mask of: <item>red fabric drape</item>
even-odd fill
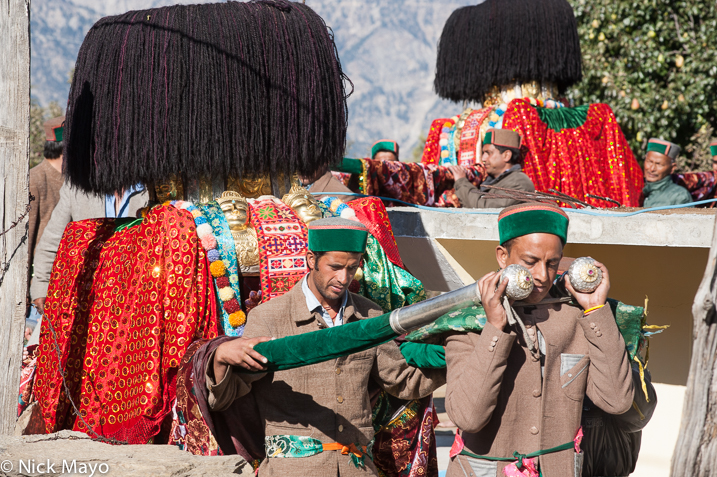
[[[87,423],[100,435],[136,444],[146,443],[159,432],[163,420],[170,413],[175,394],[176,373],[183,355],[193,340],[217,337],[216,301],[206,255],[199,242],[191,213],[168,206],[160,206],[151,210],[141,224],[115,232],[115,219],[94,219],[70,223],[65,230],[52,273],[45,310],[56,333],[63,367],[72,398]],[[70,428],[95,435],[75,416],[62,385],[54,337],[48,325],[42,327],[35,393],[40,404],[48,433]]]
[[[552,188],[598,207],[615,207],[609,202],[584,197],[587,193],[617,200],[624,206],[636,207],[640,205],[641,192],[644,186],[642,171],[626,141],[610,107],[605,104],[590,104],[585,124],[579,127],[555,131],[542,122],[535,108],[526,99],[516,99],[509,104],[503,120],[503,128],[517,131],[522,137],[523,144],[528,150],[524,163],[524,172],[531,178],[537,191],[546,192]]]

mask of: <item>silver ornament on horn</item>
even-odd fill
[[[601,283],[603,276],[602,270],[595,265],[595,260],[589,257],[581,257],[573,261],[567,272],[570,279],[570,283],[577,292],[584,293],[592,293]]]
[[[534,284],[532,274],[527,269],[520,265],[512,264],[503,269],[501,273],[501,283],[507,276],[509,280],[506,290],[506,296],[511,299],[516,300],[522,300],[528,297],[531,293],[534,287]]]

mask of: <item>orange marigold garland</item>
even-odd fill
[[[189,202],[183,201],[171,201],[170,203],[177,208],[186,210],[190,212],[194,218],[195,223],[197,227],[197,234],[210,262],[210,273],[214,278],[218,291],[218,295],[224,309],[229,316],[229,324],[234,328],[241,326],[246,323],[246,317],[232,288],[226,275],[226,266],[222,260],[218,251],[216,239],[213,234],[213,230],[211,226],[198,208]]]

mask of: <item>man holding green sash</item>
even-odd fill
[[[243,337],[222,343],[208,362],[206,377],[210,408],[215,411],[227,409],[239,398],[250,392],[254,395],[264,427],[266,458],[259,467],[259,476],[357,476],[378,475],[371,459],[364,458],[374,434],[369,393],[369,380],[399,399],[415,399],[426,396],[445,382],[444,370],[422,370],[408,365],[396,343],[392,341],[366,351],[320,363],[272,373],[262,373],[266,359],[251,348],[256,344],[274,338],[297,335],[381,315],[382,308],[370,301],[347,290],[358,268],[367,243],[368,231],[360,222],[338,218],[316,220],[309,225],[309,251],[307,255],[309,274],[284,295],[259,306],[250,312]],[[315,342],[316,347],[331,347],[331,342]],[[257,373],[251,374],[237,372],[236,366]],[[291,350],[299,355],[307,350]]]
[[[447,477],[522,476],[564,477],[581,475],[582,453],[578,453],[583,398],[587,395],[597,407],[612,415],[626,413],[633,401],[634,390],[629,359],[623,340],[609,306],[605,306],[610,284],[608,272],[603,264],[595,262],[604,275],[601,285],[592,293],[580,293],[574,290],[567,278],[565,285],[574,298],[571,304],[547,296],[556,277],[567,235],[568,218],[564,211],[555,206],[543,204],[524,204],[505,208],[499,216],[500,245],[496,250],[496,257],[501,269],[513,263],[522,265],[532,273],[535,287],[528,299],[512,305],[527,331],[508,323],[502,300],[507,284],[499,272],[491,272],[478,281],[487,322],[480,334],[471,332],[449,336],[446,343],[447,378],[446,407],[449,417],[460,429],[452,450]]]

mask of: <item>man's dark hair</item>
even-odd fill
[[[314,270],[318,272],[318,262],[322,256],[324,256],[327,252],[322,251],[318,252],[311,251],[314,254],[315,258]]]
[[[44,147],[44,157],[47,159],[54,159],[58,158],[62,155],[64,144],[62,141],[46,141]]]
[[[522,161],[521,153],[519,149],[512,148],[495,145],[494,146],[501,154],[506,151],[510,151],[511,155],[510,164],[514,165],[516,164],[520,164]]]
[[[517,237],[516,237],[509,240],[508,240],[502,244],[501,244],[506,250],[509,256],[511,254],[511,250]]]

